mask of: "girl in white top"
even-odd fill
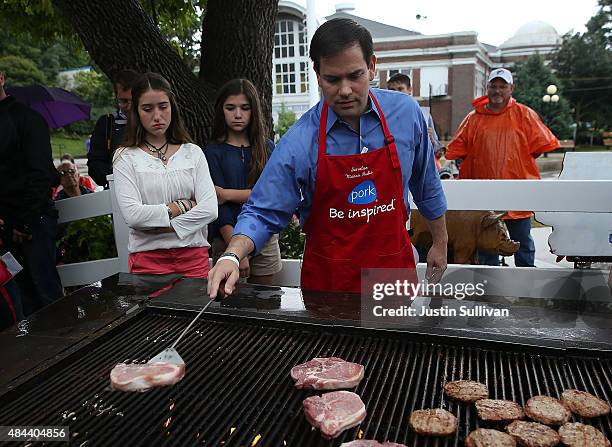
[[[116,197],[123,216],[130,229],[128,247],[130,272],[136,273],[159,274],[179,273],[189,277],[207,277],[209,267],[207,233],[207,225],[217,218],[217,201],[207,162],[200,147],[190,142],[190,138],[184,127],[174,94],[169,83],[160,75],[155,73],[147,73],[132,87],[132,106],[127,126],[124,147],[117,149],[113,161]]]

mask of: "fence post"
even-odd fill
[[[129,228],[125,222],[118,205],[114,188],[114,177],[111,173],[107,178],[112,201],[112,215],[114,235],[119,261],[119,272],[126,273],[128,272],[128,246]]]

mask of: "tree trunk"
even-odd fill
[[[274,41],[274,30],[278,7],[278,0],[209,0],[207,4],[207,12],[203,22],[200,76],[216,88],[220,87],[226,82],[235,78],[246,78],[252,81],[260,93],[263,115],[271,134],[272,128],[272,78],[272,56]]]
[[[169,80],[175,90],[186,126],[197,144],[203,147],[208,138],[212,124],[215,90],[226,80],[239,76],[250,77],[260,90],[263,99],[265,116],[269,121],[271,106],[271,63],[274,27],[277,5],[275,0],[254,0],[222,2],[218,0],[209,0],[208,7],[212,14],[205,18],[202,40],[212,47],[202,57],[206,71],[197,78],[161,34],[138,0],[108,0],[102,1],[78,0],[52,0],[54,5],[73,27],[96,64],[112,79],[118,71],[130,68],[140,72],[152,71],[160,73]],[[216,70],[208,69],[210,65],[216,66]],[[205,61],[208,56],[211,60]]]

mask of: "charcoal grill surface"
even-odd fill
[[[490,427],[477,419],[474,406],[452,402],[443,396],[442,387],[445,382],[458,379],[473,379],[487,384],[492,398],[513,400],[522,405],[533,395],[559,396],[564,389],[575,388],[590,392],[610,402],[612,398],[612,359],[583,355],[571,355],[561,350],[536,350],[484,342],[411,340],[411,334],[250,320],[218,316],[200,320],[179,348],[187,365],[186,375],[182,382],[170,388],[155,389],[146,393],[124,393],[109,390],[109,373],[114,364],[127,360],[145,361],[178,335],[192,313],[172,314],[149,308],[0,398],[0,420],[3,425],[69,425],[73,445],[102,446],[136,445],[157,446],[295,446],[304,447],[335,446],[358,437],[393,441],[416,447],[437,446],[461,446],[468,432],[479,427]],[[365,378],[355,390],[364,401],[368,415],[359,427],[347,431],[335,440],[326,441],[304,420],[302,400],[317,392],[294,389],[289,374],[291,367],[317,356],[336,356],[365,365]],[[412,409],[445,408],[457,416],[459,423],[457,436],[445,439],[418,437],[408,430],[407,418]],[[612,416],[582,422],[590,423],[612,439]]]

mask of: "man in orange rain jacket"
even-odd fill
[[[540,179],[536,160],[541,154],[559,148],[559,141],[542,122],[536,112],[512,98],[512,93],[514,88],[512,74],[503,67],[490,72],[487,84],[487,95],[475,99],[473,103],[475,110],[469,113],[459,127],[447,149],[446,158],[450,160],[455,159],[463,159],[460,168],[459,179]],[[521,243],[519,250],[515,255],[515,266],[534,266],[535,256],[535,245],[530,233],[532,213],[527,211],[510,211],[503,217],[512,239]],[[499,258],[497,254],[482,253],[479,257],[480,264],[499,265]]]

